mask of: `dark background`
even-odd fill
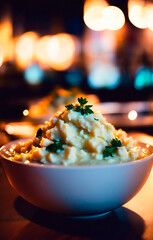
[[[12,14],[13,30],[13,35],[17,36],[22,28],[22,32],[33,31],[39,32],[40,36],[50,34],[55,34],[60,32],[64,32],[76,35],[81,39],[83,35],[85,27],[86,27],[83,20],[83,9],[84,1],[80,0],[44,0],[40,1],[32,0],[21,1],[17,0],[1,1],[0,13],[0,17],[2,17],[8,12]],[[109,0],[108,3],[117,6],[123,10],[126,20],[126,25],[128,28],[128,38],[120,52],[116,53],[119,67],[122,69],[121,75],[120,86],[112,90],[103,88],[94,90],[89,87],[87,83],[87,76],[83,65],[79,67],[83,77],[80,87],[82,90],[88,93],[93,93],[98,95],[101,101],[105,102],[112,101],[126,102],[127,101],[132,101],[153,100],[153,87],[147,87],[141,90],[135,90],[132,84],[133,78],[128,67],[130,62],[133,57],[132,49],[135,43],[136,36],[141,30],[133,26],[128,19],[127,4],[127,0],[118,1]],[[29,85],[24,81],[23,72],[17,70],[7,62],[9,70],[0,78],[0,106],[3,111],[2,116],[7,116],[12,110],[12,114],[18,112],[15,108],[23,103],[23,110],[28,100],[43,97],[51,92],[57,84],[65,88],[69,88],[70,86],[65,80],[66,71],[56,71],[53,73],[46,73],[42,85],[33,87]],[[141,60],[143,65],[149,66],[145,53],[142,53]]]
[[[54,33],[54,29],[51,29],[51,25],[58,24],[64,26],[65,32],[77,35],[82,35],[84,25],[83,18],[83,10],[84,0],[44,0],[40,1],[32,0],[21,1],[17,0],[6,1],[1,1],[1,5],[0,14],[2,16],[4,12],[8,10],[12,13],[13,23],[16,29],[22,22],[23,28],[24,26],[25,31],[38,31],[41,35],[52,33]],[[116,1],[109,0],[108,3],[121,8],[123,11],[127,20],[127,0]],[[13,33],[16,34],[16,32]]]

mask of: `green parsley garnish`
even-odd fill
[[[94,119],[95,121],[99,121],[99,119],[95,118]]]
[[[79,98],[78,97],[78,102],[79,102],[81,106],[84,106],[87,102],[88,104],[88,100],[85,98],[81,98],[83,97]]]
[[[111,145],[115,147],[121,147],[122,146],[121,141],[117,138],[111,140]]]
[[[66,110],[70,110],[72,109],[77,112],[79,112],[82,114],[80,115],[85,115],[92,114],[93,112],[90,108],[94,105],[86,105],[86,103],[88,103],[87,99],[85,98],[80,97],[82,98],[78,98],[79,105],[73,106],[75,105],[71,104],[64,106],[68,109]]]
[[[70,110],[74,108],[74,105],[73,104],[69,104],[69,105],[64,106],[68,109],[66,110]]]
[[[43,132],[41,128],[39,128],[36,134],[36,138],[40,138],[42,136],[42,132]]]
[[[55,153],[56,152],[59,150],[64,150],[63,147],[63,143],[59,140],[53,140],[53,143],[49,144],[46,148],[46,151],[53,152]]]
[[[106,157],[112,156],[113,152],[114,154],[117,149],[117,147],[121,147],[122,146],[121,141],[117,138],[113,139],[112,139],[109,146],[106,146],[104,152],[103,151],[103,156]]]

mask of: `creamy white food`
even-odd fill
[[[26,163],[33,162],[38,162],[44,164],[78,165],[83,165],[90,164],[92,165],[109,163],[108,164],[131,161],[146,157],[149,153],[146,149],[142,149],[133,138],[128,136],[126,132],[120,129],[118,130],[111,124],[106,121],[102,114],[98,113],[92,113],[83,115],[79,112],[72,110],[74,109],[68,110],[66,109],[62,112],[57,112],[54,116],[50,121],[45,123],[37,133],[33,140],[30,140],[26,142],[17,144],[15,148],[11,151],[11,159],[14,160],[22,161]],[[116,139],[122,144],[114,148],[110,148],[112,139]],[[107,147],[109,150],[113,150],[110,155],[107,156],[106,151]]]

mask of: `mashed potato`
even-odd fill
[[[91,164],[91,165],[100,164],[126,162],[143,158],[149,154],[146,149],[141,148],[132,137],[128,137],[126,132],[120,129],[118,130],[111,124],[107,122],[105,118],[99,113],[93,113],[91,105],[87,105],[87,99],[80,98],[78,103],[68,105],[63,112],[56,113],[52,119],[44,124],[37,132],[33,140],[30,140],[26,142],[17,144],[12,151],[11,159],[26,162],[38,162],[44,164],[80,165]]]

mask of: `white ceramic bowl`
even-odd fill
[[[2,165],[10,183],[13,187],[24,199],[41,208],[64,214],[75,215],[83,215],[103,213],[119,207],[129,200],[141,189],[148,177],[152,167],[152,162],[153,156],[147,157],[147,158],[135,161],[117,164],[92,166],[63,166],[55,165],[27,164],[15,161],[10,161],[8,158],[8,149],[18,141],[14,141],[7,144],[1,148],[0,153]],[[150,148],[153,153],[153,147],[150,147]]]

